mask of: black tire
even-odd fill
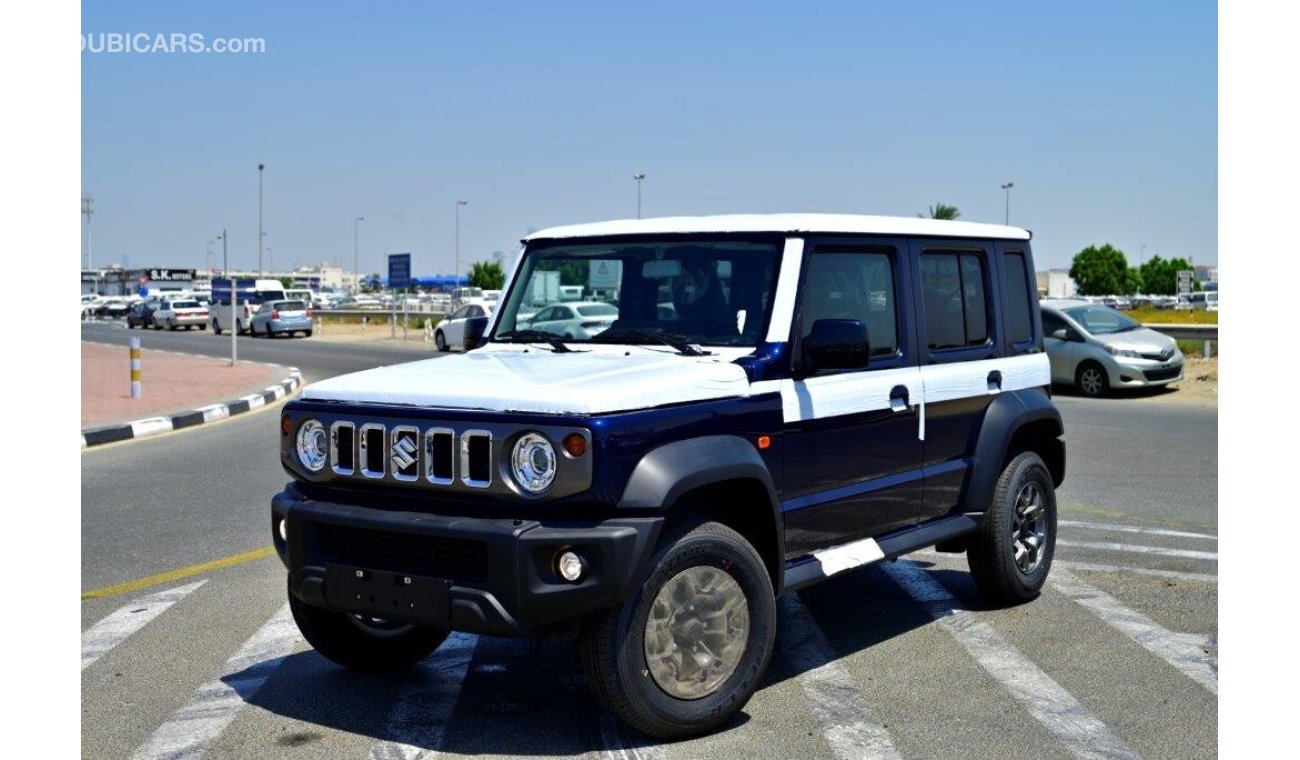
[[[207,327],[207,323],[203,323],[198,325],[198,329],[201,331],[206,331]]]
[[[309,338],[313,336],[313,331],[311,330],[307,330],[303,333],[305,338]]]
[[[381,634],[368,632],[348,614],[313,607],[302,602],[290,591],[288,595],[292,614],[296,624],[308,643],[326,658],[346,668],[363,671],[394,670],[407,667],[425,658],[440,646],[450,633],[441,629],[419,626],[392,626],[390,630]]]
[[[727,722],[743,708],[763,678],[772,653],[777,620],[773,587],[762,558],[741,535],[720,523],[706,522],[694,524],[662,538],[650,564],[651,570],[643,584],[619,607],[593,614],[583,626],[580,649],[588,683],[600,703],[618,718],[647,736],[660,739],[673,739],[700,734]],[[652,677],[645,647],[646,622],[660,589],[680,573],[699,566],[722,569],[744,593],[748,615],[748,639],[733,671],[704,697],[684,699],[671,695]]]
[[[213,323],[213,332],[217,335],[222,335],[223,333],[222,329],[219,322],[214,319],[212,325]]]
[[[984,521],[979,531],[972,535],[968,543],[967,555],[969,567],[976,584],[983,594],[992,601],[1008,604],[1019,604],[1037,597],[1048,575],[1053,557],[1057,525],[1057,506],[1052,478],[1044,461],[1035,452],[1022,452],[1010,460],[999,477]],[[1027,488],[1039,494],[1043,535],[1037,542],[1034,564],[1023,569],[1016,556],[1018,544],[1024,546],[1027,535],[1020,532],[1020,526],[1030,527],[1021,518]]]
[[[435,332],[435,343],[436,347],[439,352],[447,352],[449,349],[443,331],[439,330]]]
[[[1109,390],[1107,373],[1101,365],[1094,361],[1086,361],[1079,365],[1076,371],[1075,380],[1075,387],[1081,395],[1091,398],[1099,398],[1105,396]]]
[[[136,326],[133,323],[129,318],[127,321],[127,328],[130,329],[135,329]]]

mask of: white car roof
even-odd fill
[[[907,217],[803,213],[797,214],[757,214],[668,217],[645,219],[629,219],[553,227],[530,234],[524,240],[609,236],[614,235],[645,235],[677,233],[836,233],[984,238],[1028,240],[1032,233],[1021,228],[1001,225]]]

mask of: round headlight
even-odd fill
[[[302,424],[299,429],[296,441],[297,457],[302,466],[312,472],[319,472],[324,468],[327,458],[327,437],[325,429],[321,423],[313,418]]]
[[[538,433],[529,433],[522,436],[515,444],[511,458],[512,474],[517,484],[528,493],[537,494],[547,490],[554,480],[556,472],[556,456],[554,448],[546,438]]]

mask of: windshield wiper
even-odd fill
[[[512,342],[543,343],[550,345],[555,353],[575,352],[553,334],[538,330],[525,329],[510,331],[497,335],[496,339]]]
[[[703,350],[689,343],[684,337],[665,332],[661,329],[649,330],[642,330],[627,328],[622,328],[617,330],[607,330],[592,338],[591,342],[609,342],[613,343],[626,341],[649,340],[664,344],[674,349],[680,354],[686,356],[712,356],[712,352]]]

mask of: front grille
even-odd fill
[[[1143,372],[1147,381],[1158,381],[1169,380],[1177,377],[1181,374],[1182,368],[1180,367],[1167,368],[1169,369],[1151,370]]]
[[[1140,353],[1141,357],[1149,360],[1160,361],[1166,361],[1173,357],[1174,353],[1174,349],[1166,349],[1159,352],[1144,352]]]
[[[488,552],[485,542],[474,540],[390,532],[325,524],[314,524],[308,529],[316,535],[317,561],[458,581],[463,580],[486,579],[488,571]]]
[[[383,479],[387,476],[399,481],[414,482],[423,478],[432,485],[453,485],[458,475],[463,485],[473,488],[488,488],[493,482],[493,436],[489,430],[472,429],[461,432],[458,439],[452,428],[437,427],[424,430],[411,425],[397,425],[390,429],[379,423],[366,423],[357,428],[352,422],[340,421],[331,425],[330,452],[332,471],[339,475],[360,475],[366,478]]]

